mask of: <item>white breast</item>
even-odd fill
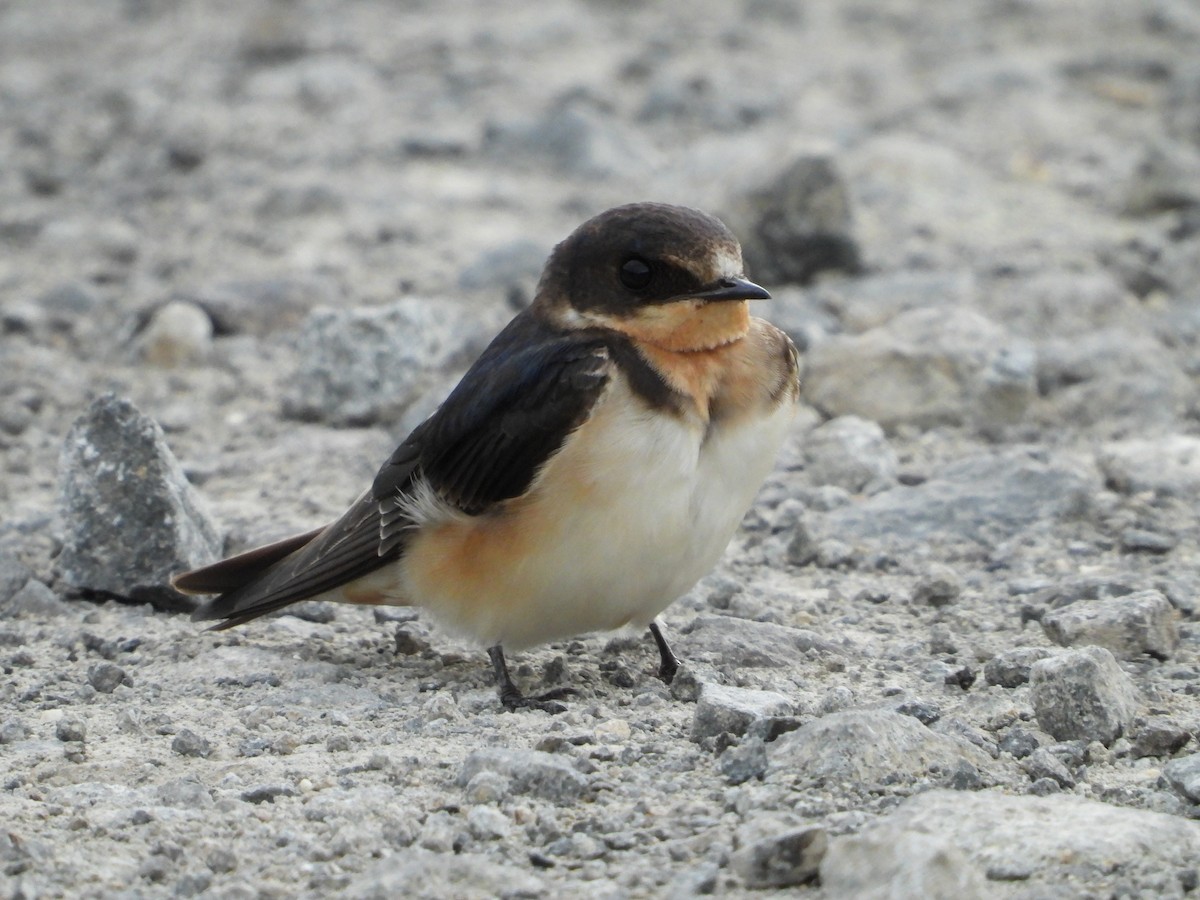
[[[514,509],[512,520],[446,527],[492,529],[494,537],[472,543],[456,530],[454,551],[418,539],[406,556],[407,594],[451,625],[486,644],[500,643],[513,649],[588,632],[645,624],[715,566],[771,466],[795,411],[787,401],[765,415],[705,429],[705,424],[649,410],[617,379],[592,416],[544,470],[529,497]],[[478,576],[470,573],[463,561],[480,564]],[[446,574],[451,567],[461,576],[451,584]],[[477,559],[480,552],[492,553],[487,561]]]

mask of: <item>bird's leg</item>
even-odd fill
[[[487,650],[492,663],[500,699],[502,706],[511,711],[524,708],[540,709],[551,714],[566,712],[566,707],[560,703],[554,702],[554,698],[565,696],[573,692],[567,688],[559,688],[533,698],[525,697],[514,683],[509,672],[501,645],[497,644]]]
[[[658,676],[667,684],[671,684],[679,667],[679,662],[668,645],[656,621],[650,621],[649,630],[656,643],[660,656],[661,661]]]

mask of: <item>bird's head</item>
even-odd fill
[[[606,327],[663,350],[685,352],[711,350],[741,339],[749,330],[748,300],[770,298],[766,290],[745,278],[739,242],[721,221],[699,210],[657,203],[637,203],[611,209],[587,221],[554,249],[542,275],[535,302],[542,313],[566,327]]]

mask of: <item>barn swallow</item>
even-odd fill
[[[223,619],[214,629],[230,628],[308,597],[357,604],[416,605],[488,648],[503,706],[563,710],[549,695],[526,699],[510,678],[503,652],[586,633],[630,626],[648,627],[661,656],[660,677],[669,683],[679,665],[654,618],[714,567],[772,466],[798,405],[799,369],[796,350],[785,333],[749,313],[749,301],[769,298],[768,292],[745,277],[739,243],[722,222],[699,210],[654,203],[616,207],[589,220],[553,249],[531,303],[499,333],[433,415],[412,431],[380,469],[370,488],[335,523],[177,576],[173,586],[188,593],[220,593],[196,611],[195,619]]]

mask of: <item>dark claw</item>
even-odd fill
[[[660,679],[670,686],[679,668],[679,662],[671,650],[662,634],[657,622],[650,622],[649,629],[659,651],[661,663],[658,672]]]
[[[566,687],[556,688],[533,697],[525,697],[511,679],[501,646],[497,645],[488,649],[489,656],[492,662],[502,706],[509,711],[520,709],[537,709],[552,714],[558,714],[566,711],[566,706],[554,701],[574,693],[573,689]]]

